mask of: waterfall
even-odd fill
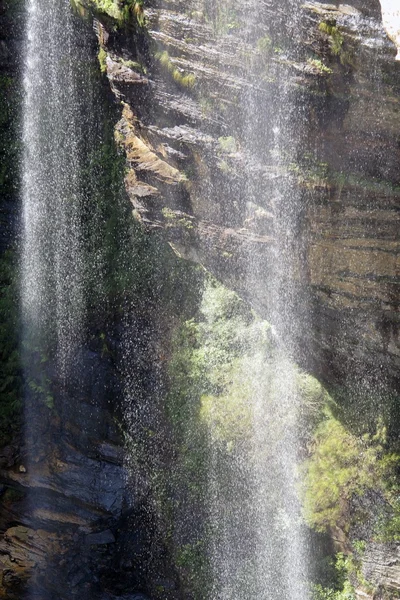
[[[23,110],[23,152],[22,170],[23,190],[22,312],[24,327],[24,341],[34,353],[40,350],[40,343],[51,337],[58,360],[58,368],[67,376],[68,364],[81,338],[85,312],[83,286],[84,264],[82,253],[82,204],[85,194],[79,178],[80,168],[81,118],[85,117],[80,111],[76,73],[74,61],[71,13],[68,2],[50,0],[46,3],[31,0],[28,5],[24,82],[25,96]]]
[[[219,1],[214,9],[232,22],[236,16],[244,24],[241,42],[248,45],[248,53],[241,47],[244,56],[243,77],[250,75],[246,90],[238,102],[239,121],[227,121],[226,126],[229,130],[242,132],[245,161],[243,177],[246,181],[247,220],[252,219],[257,211],[274,213],[274,224],[269,233],[273,240],[270,264],[254,251],[245,253],[244,289],[246,298],[251,306],[266,305],[272,329],[273,349],[265,352],[256,341],[252,351],[254,356],[241,377],[251,387],[247,397],[247,409],[252,417],[248,449],[236,453],[227,453],[221,465],[220,450],[211,444],[209,496],[211,507],[211,528],[216,534],[211,555],[215,578],[212,597],[219,600],[246,600],[253,598],[264,600],[305,600],[308,596],[308,560],[304,528],[301,524],[301,510],[298,479],[300,399],[298,385],[298,370],[294,362],[299,331],[299,316],[294,309],[297,290],[295,273],[299,263],[299,241],[296,237],[300,211],[299,194],[289,177],[282,175],[290,162],[294,161],[300,136],[298,113],[284,66],[277,67],[273,75],[276,81],[271,92],[265,92],[260,71],[251,50],[257,42],[265,50],[272,41],[261,17],[259,4],[247,3],[245,7]],[[283,46],[288,48],[290,38],[296,30],[298,1],[285,3],[279,35]],[[256,163],[263,160],[270,165],[270,171],[257,178]],[[269,272],[267,285],[260,273]],[[308,309],[303,305],[303,319]]]
[[[107,199],[98,200],[103,175],[99,162],[104,138],[102,116],[94,88],[94,36],[87,24],[73,14],[69,0],[28,0],[26,13],[22,119],[22,220],[20,271],[21,348],[24,382],[24,441],[22,457],[24,477],[23,484],[27,489],[26,510],[33,540],[40,530],[48,538],[58,534],[66,549],[77,531],[81,506],[91,498],[100,511],[109,501],[101,481],[107,478],[94,462],[88,462],[81,448],[87,448],[101,426],[99,414],[103,397],[108,393],[107,382],[99,384],[96,394],[99,408],[88,403],[89,391],[99,377],[88,342],[88,303],[98,302],[96,315],[107,310],[104,277],[108,237],[115,235],[107,220],[107,203],[112,204],[113,192],[109,185]],[[28,597],[43,597],[58,584],[72,594],[71,575],[54,563],[51,543],[44,542],[42,554],[32,563],[35,567],[30,575]],[[67,505],[71,514],[60,528],[59,522]],[[63,466],[72,461],[70,475]],[[71,432],[78,428],[78,440]],[[118,471],[114,484],[122,477]]]
[[[96,206],[94,182],[88,154],[97,139],[92,92],[84,65],[89,51],[80,38],[78,43],[69,0],[29,0],[28,6],[24,82],[22,188],[23,197],[21,279],[22,340],[26,388],[25,411],[28,473],[33,487],[39,478],[35,465],[43,453],[40,424],[42,402],[52,409],[52,381],[57,380],[57,393],[68,408],[69,379],[81,381],[85,378],[79,357],[87,341],[90,296],[97,292],[97,304],[107,303],[104,278],[108,242],[125,245],[123,258],[118,250],[108,257],[108,271],[128,274],[117,310],[123,332],[119,340],[119,383],[125,400],[123,421],[134,448],[141,434],[163,426],[161,412],[163,387],[158,362],[153,373],[146,364],[135,370],[134,357],[142,343],[142,354],[150,361],[148,338],[155,334],[149,325],[149,334],[136,314],[131,292],[135,259],[129,225],[124,233],[122,223],[131,217],[129,209],[122,210],[108,240],[103,236],[106,211]],[[211,532],[203,547],[209,561],[210,600],[306,600],[307,554],[302,530],[297,485],[299,393],[297,387],[298,370],[293,361],[298,335],[298,316],[294,310],[296,260],[299,250],[296,234],[300,206],[290,180],[281,175],[297,150],[292,131],[297,124],[291,92],[285,82],[285,68],[273,74],[277,81],[266,106],[256,80],[238,101],[239,120],[224,124],[244,137],[246,204],[246,218],[250,219],[257,209],[274,212],[272,255],[268,290],[258,278],[265,266],[261,257],[244,251],[243,285],[246,300],[252,307],[267,306],[271,327],[256,320],[238,343],[250,348],[248,354],[241,348],[240,376],[246,385],[244,414],[250,417],[245,442],[236,444],[219,440],[211,410],[206,452],[208,460],[203,490],[205,531]],[[252,45],[257,37],[269,44],[266,32],[258,30],[257,5],[246,6],[245,43]],[[287,3],[282,37],[289,37],[295,26],[296,1]],[[270,159],[270,172],[254,177],[253,155]],[[134,487],[147,489],[146,477],[156,479],[159,474],[133,473]],[[43,515],[31,497],[31,511],[41,520]],[[160,251],[144,259],[163,262]],[[130,456],[131,470],[139,469],[137,457]],[[245,61],[243,72],[255,70],[253,63]],[[202,306],[215,302],[204,293]],[[180,481],[170,497],[180,495]],[[74,391],[77,410],[81,394]],[[223,2],[215,8],[231,10]],[[89,482],[94,488],[100,482],[94,478]],[[212,367],[217,370],[221,366],[216,359]],[[199,400],[206,407],[205,393]],[[245,340],[254,334],[255,343]],[[51,370],[46,367],[51,354]],[[204,348],[210,342],[205,335]]]

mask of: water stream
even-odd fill
[[[69,0],[28,0],[24,79],[22,189],[23,205],[22,221],[21,302],[26,391],[25,418],[29,477],[35,487],[35,468],[41,444],[37,410],[38,395],[44,396],[52,407],[51,374],[45,370],[50,354],[62,390],[79,367],[77,356],[86,342],[88,294],[97,288],[99,304],[103,300],[100,283],[105,263],[100,253],[90,248],[90,230],[104,225],[95,210],[88,218],[88,206],[92,208],[94,191],[82,174],[87,165],[88,139],[97,140],[93,115],[95,110],[86,66],[90,48],[78,43]],[[249,409],[251,416],[251,435],[244,448],[230,457],[217,448],[210,430],[207,501],[213,538],[208,546],[212,567],[212,600],[302,600],[306,598],[307,557],[301,529],[296,485],[297,443],[297,405],[296,370],[291,360],[296,336],[296,316],[292,311],[292,294],[296,292],[289,285],[297,215],[297,199],[289,184],[277,177],[278,183],[268,187],[276,217],[274,263],[268,290],[257,288],[257,274],[262,267],[257,256],[247,256],[246,275],[247,301],[254,305],[264,296],[274,329],[274,350],[267,357],[255,349],[246,374],[251,390]],[[268,134],[264,133],[265,121],[255,85],[241,100],[243,120],[238,126],[245,131],[249,151],[275,156],[273,167],[277,174],[287,158],[292,125],[290,93],[282,80],[266,111]],[[127,302],[121,320],[125,325],[125,394],[130,407],[129,421],[136,418],[140,384],[129,371],[131,358],[137,350],[136,340],[126,338],[130,331],[137,333],[137,324],[131,325],[133,309]],[[253,183],[251,166],[246,174],[249,212],[265,202],[265,190]],[[255,11],[248,10],[249,18],[254,21]],[[257,25],[249,20],[248,31]],[[33,494],[31,500],[34,512],[35,502]]]

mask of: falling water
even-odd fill
[[[296,270],[300,252],[296,238],[300,207],[298,192],[288,176],[288,164],[295,159],[300,125],[283,60],[270,62],[269,78],[275,77],[275,84],[264,87],[262,78],[266,74],[258,71],[253,59],[256,40],[269,44],[271,33],[260,15],[260,4],[248,2],[240,16],[246,47],[239,46],[239,52],[251,57],[244,61],[244,75],[253,74],[239,103],[241,120],[228,123],[229,131],[241,130],[244,138],[242,151],[246,157],[244,177],[247,181],[247,211],[250,219],[256,210],[272,212],[274,216],[272,255],[271,263],[266,265],[264,256],[249,252],[246,257],[245,294],[251,305],[257,307],[261,302],[267,309],[273,333],[273,351],[266,353],[254,347],[252,360],[243,376],[251,389],[248,409],[252,415],[252,429],[248,447],[244,450],[226,455],[221,464],[220,452],[211,441],[209,472],[209,498],[212,529],[214,537],[211,551],[214,579],[212,598],[220,600],[246,600],[252,598],[263,600],[304,600],[308,597],[307,584],[307,552],[301,521],[301,511],[298,486],[299,420],[300,401],[298,387],[298,370],[293,361],[299,324],[294,308]],[[299,3],[295,1],[285,3],[280,9],[283,17],[279,34],[282,45],[287,48],[296,28],[296,17]],[[233,20],[239,7],[229,2],[219,2],[216,9]],[[263,178],[255,176],[255,163],[260,156],[270,168]],[[269,272],[268,283],[258,274]]]
[[[295,479],[297,444],[296,416],[297,406],[296,372],[292,362],[296,315],[291,311],[293,290],[288,283],[291,278],[293,241],[296,218],[297,200],[289,183],[281,177],[267,190],[253,183],[250,161],[247,172],[248,204],[254,206],[266,204],[265,193],[273,195],[275,216],[274,257],[268,290],[260,289],[256,276],[261,266],[257,256],[247,256],[246,281],[247,298],[254,306],[264,296],[274,330],[274,349],[268,357],[255,351],[246,376],[251,380],[251,438],[244,449],[230,460],[229,455],[223,459],[210,441],[207,499],[214,538],[209,547],[213,571],[212,600],[304,600],[307,596],[304,585],[306,570],[304,546],[298,521],[299,511]],[[35,459],[35,389],[47,390],[42,374],[47,352],[54,352],[57,370],[64,382],[68,380],[77,353],[84,340],[86,321],[86,292],[88,269],[85,216],[88,192],[82,184],[82,141],[89,96],[79,75],[72,17],[68,0],[29,0],[24,82],[25,97],[23,115],[23,212],[22,293],[23,338],[27,392],[26,411],[28,452],[32,463]],[[242,121],[239,125],[245,133],[248,153],[270,155],[272,167],[278,175],[286,160],[292,129],[290,95],[282,80],[266,109],[259,104],[259,91],[255,84],[241,100]],[[139,384],[128,374],[124,385],[130,389],[132,420],[141,412],[137,402]],[[125,315],[125,351],[132,356],[136,342],[129,338],[134,328],[129,322],[131,315]],[[257,10],[248,10],[250,37]],[[292,19],[296,3],[289,3],[287,10]]]
[[[79,342],[84,319],[82,240],[81,214],[84,191],[80,188],[79,167],[80,118],[77,85],[71,49],[73,42],[71,17],[68,2],[50,0],[46,2],[31,0],[28,5],[28,16],[24,83],[25,97],[23,111],[23,243],[22,266],[22,311],[24,326],[24,339],[28,344],[39,345],[42,338],[53,334],[59,368],[66,377],[68,361]]]
[[[99,111],[94,99],[91,66],[93,38],[85,25],[73,15],[69,0],[29,0],[27,4],[23,90],[22,224],[21,283],[22,358],[23,362],[25,435],[23,458],[27,487],[27,517],[34,530],[42,529],[54,531],[60,509],[59,488],[49,483],[54,465],[54,447],[60,460],[67,460],[65,454],[68,450],[62,440],[62,432],[75,420],[81,430],[80,444],[88,443],[84,416],[91,408],[83,404],[91,369],[82,367],[87,341],[87,310],[88,296],[95,297],[102,305],[102,270],[105,265],[95,237],[105,237],[101,228],[103,221],[95,192],[95,167],[93,159],[99,140]],[[58,570],[46,575],[47,563],[51,563],[51,548],[45,548],[49,554],[33,575],[29,593],[36,597],[52,586],[52,579],[60,577]],[[68,482],[61,483],[62,493],[69,497],[87,493],[90,482],[86,475],[87,485],[67,492]],[[97,416],[94,412],[90,422],[95,425]],[[57,428],[55,416],[60,420],[61,428]]]

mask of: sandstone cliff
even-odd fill
[[[341,397],[355,396],[355,420],[362,400],[364,409],[386,408],[396,414],[395,392],[399,382],[398,252],[400,63],[395,61],[396,49],[383,28],[378,1],[306,2],[295,11],[291,2],[234,3],[224,12],[205,0],[167,0],[145,3],[146,27],[132,14],[125,22],[96,2],[74,2],[81,17],[95,26],[101,70],[114,97],[115,139],[126,155],[125,187],[136,219],[149,231],[169,242],[177,255],[202,264],[267,318],[271,311],[265,291],[276,267],[276,250],[285,225],[283,258],[297,257],[281,283],[281,293],[288,296],[288,315],[297,314],[295,358]],[[87,376],[80,396],[72,383],[66,397],[50,365],[57,408],[64,406],[61,416],[44,408],[39,416],[42,445],[34,471],[26,475],[23,443],[17,438],[1,452],[2,501],[1,528],[2,598],[20,598],[25,580],[33,576],[42,592],[68,598],[105,589],[104,600],[135,586],[137,600],[145,592],[155,598],[182,598],[179,579],[153,515],[147,479],[139,477],[132,491],[127,488],[125,444],[117,425],[120,409],[111,401],[121,394],[113,357],[104,351],[100,320],[94,329],[95,335],[80,359]],[[377,588],[393,594],[398,590],[397,545],[371,546],[364,559],[364,575]],[[10,3],[0,31],[0,67],[7,76],[17,74],[14,47],[20,43],[20,14],[13,12],[17,3]],[[159,363],[153,372],[145,366],[168,351],[145,342],[135,367],[143,380],[154,382],[145,393],[152,399],[162,379]],[[13,223],[16,203],[15,189],[2,194],[2,219],[8,226]],[[135,333],[148,328],[148,341],[157,336],[149,324],[150,316],[142,314]],[[122,323],[106,333],[106,344],[118,347]],[[26,489],[33,489],[34,505],[26,503]],[[248,298],[249,286],[256,294]],[[360,588],[360,598],[369,593]]]

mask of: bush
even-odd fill
[[[325,418],[316,430],[311,449],[311,456],[305,463],[304,498],[304,511],[306,520],[310,526],[319,532],[334,530],[337,526],[347,533],[352,523],[351,504],[355,497],[361,497],[369,491],[381,494],[389,504],[392,498],[391,488],[395,479],[395,473],[399,460],[398,455],[389,452],[387,448],[386,429],[382,424],[378,423],[375,436],[366,434],[361,437],[355,435],[349,431],[327,409]]]

